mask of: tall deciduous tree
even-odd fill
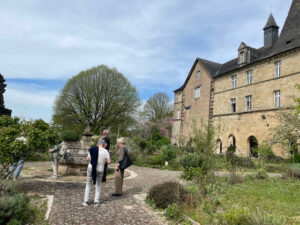
[[[155,94],[145,103],[144,108],[144,112],[145,117],[151,121],[158,121],[172,116],[172,106],[170,98],[164,93],[160,92]]]
[[[59,125],[66,129],[76,129],[81,132],[86,127],[87,122],[91,125],[92,131],[97,132],[104,127],[116,127],[120,129],[128,126],[133,120],[133,115],[140,104],[138,94],[134,86],[119,72],[104,65],[100,65],[79,73],[79,74],[69,79],[57,98],[54,107],[53,121]]]

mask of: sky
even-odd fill
[[[183,84],[194,61],[198,57],[221,63],[225,62],[237,57],[237,49],[242,41],[252,47],[258,48],[263,46],[263,29],[271,11],[281,31],[292,0],[209,0],[122,0],[117,1],[101,0],[0,0],[0,73],[6,78],[7,90],[4,96],[6,107],[13,110],[13,116],[29,119],[43,119],[50,122],[53,112],[53,106],[55,99],[68,79],[82,71],[101,64],[116,68],[136,87],[143,102],[157,92],[165,92],[173,100],[173,91]]]

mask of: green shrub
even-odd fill
[[[176,158],[177,156],[177,148],[175,146],[170,145],[166,146],[163,146],[161,149],[162,153],[161,151],[162,159],[166,161],[170,161]]]
[[[237,161],[237,156],[235,154],[236,150],[236,146],[232,145],[230,145],[227,149],[226,153],[225,157],[226,155],[226,160],[228,164],[230,169],[233,170],[235,170],[237,163],[238,159]]]
[[[258,169],[256,173],[255,172],[255,177],[258,179],[267,179],[268,177],[268,175],[265,169]]]
[[[243,182],[243,178],[239,175],[235,173],[230,173],[229,177],[228,178],[228,183],[233,185],[236,184],[241,183]]]
[[[254,169],[256,168],[255,164],[250,158],[242,157],[236,157],[236,165],[240,167],[248,168],[252,168]]]
[[[165,215],[169,220],[178,220],[182,215],[182,211],[178,205],[177,203],[174,203],[170,205],[166,208]]]
[[[245,180],[253,180],[256,178],[251,174],[247,174],[242,178]]]
[[[154,203],[157,208],[165,209],[166,208],[170,205],[174,203],[179,203],[185,200],[187,192],[183,187],[181,184],[174,182],[167,182],[165,183],[156,185],[151,188],[148,194],[147,199],[148,200],[153,200]]]
[[[201,167],[200,166],[202,165],[202,161],[201,157],[197,154],[196,153],[192,153],[190,154],[184,155],[180,160],[180,164],[185,168],[183,169],[187,170],[191,168]]]
[[[161,155],[151,155],[147,157],[146,163],[150,165],[163,165],[164,161]]]
[[[74,142],[79,140],[79,135],[76,131],[72,130],[64,130],[62,134],[62,137],[63,141],[70,142]]]
[[[29,200],[24,194],[20,193],[15,189],[11,183],[7,183],[1,182],[0,185],[0,224],[26,224],[26,223],[33,215],[32,216],[32,211],[28,208]]]
[[[300,179],[300,169],[299,167],[295,167],[291,166],[287,168],[286,171],[286,176],[289,178],[296,178]]]
[[[289,162],[294,163],[292,162],[296,163],[300,163],[300,153],[298,152],[297,151],[294,155],[294,157],[292,154],[288,160]]]
[[[263,145],[259,145],[257,149],[258,154],[260,159],[264,162],[269,159],[270,159],[274,158],[275,154],[274,154],[270,145],[266,144],[261,144]]]
[[[237,209],[233,209],[229,211],[222,215],[221,222],[221,224],[228,225],[252,225],[251,220],[251,218],[249,214],[245,209],[241,208]]]
[[[286,170],[286,166],[282,164],[267,164],[266,163],[265,168],[267,172],[272,172],[277,173],[282,172]]]
[[[181,146],[181,150],[184,152],[190,153],[194,153],[195,152],[195,148],[190,145],[186,145],[182,147]]]

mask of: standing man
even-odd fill
[[[88,206],[89,195],[92,182],[96,187],[94,201],[94,206],[99,206],[100,202],[101,183],[104,170],[104,166],[106,163],[109,164],[111,163],[110,157],[108,152],[104,147],[105,143],[104,140],[99,140],[98,143],[98,147],[94,147],[90,148],[89,153],[87,157],[87,160],[91,162],[88,165],[87,174],[87,178],[85,192],[83,205]]]
[[[122,189],[124,174],[124,169],[123,171],[120,167],[119,169],[120,164],[123,160],[126,153],[128,154],[128,151],[125,146],[125,138],[122,137],[117,139],[117,145],[119,149],[118,150],[116,154],[117,158],[116,160],[115,173],[115,193],[112,194],[112,196],[121,196],[122,194]]]
[[[110,144],[110,139],[108,135],[109,133],[108,129],[104,129],[102,135],[101,140],[104,140],[105,144],[104,148],[105,146],[105,148],[108,152],[109,154]],[[107,170],[108,165],[106,164],[105,163],[103,176],[102,178],[102,182],[106,182]]]
[[[66,147],[64,143],[63,142],[56,145],[53,147],[55,148],[49,149],[49,153],[51,154],[52,165],[53,169],[53,174],[52,178],[55,179],[57,179],[58,175],[58,163],[60,156],[64,154]]]

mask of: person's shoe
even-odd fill
[[[117,193],[113,193],[110,195],[117,197],[122,196],[122,194]]]
[[[14,181],[15,181],[19,178],[14,177],[13,180]]]
[[[99,202],[95,202],[94,205],[96,207],[97,207],[101,204]]]
[[[7,178],[5,179],[10,180],[11,178],[11,176],[7,176]]]
[[[89,205],[88,202],[83,202],[82,205],[86,207],[87,206]]]
[[[57,179],[57,176],[54,175],[49,178],[51,179]]]

